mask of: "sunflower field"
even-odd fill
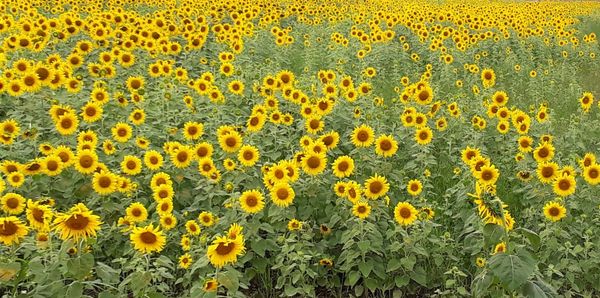
[[[600,155],[600,45],[600,3],[575,1],[341,0],[3,0],[0,7],[0,297],[596,297],[600,296]]]

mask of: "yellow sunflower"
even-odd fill
[[[243,145],[240,149],[240,150],[237,157],[240,163],[246,167],[250,167],[256,164],[256,163],[260,157],[260,154],[257,148],[253,146],[249,145]]]
[[[373,129],[369,126],[365,125],[361,125],[361,126],[355,128],[352,133],[352,137],[351,139],[353,144],[357,147],[369,147],[374,141],[374,133]]]
[[[367,198],[372,199],[376,199],[383,196],[388,192],[389,188],[389,184],[386,178],[377,174],[369,178],[365,181],[364,188],[364,193]]]
[[[566,209],[561,203],[555,202],[549,202],[544,206],[543,211],[544,214],[547,219],[552,221],[555,222],[560,220],[566,216]]]
[[[555,180],[554,179],[553,188],[554,193],[562,197],[565,197],[575,193],[576,187],[576,182],[575,178],[571,175],[562,175],[562,176]]]
[[[336,177],[341,178],[348,177],[353,174],[354,168],[354,160],[349,156],[345,155],[337,158],[334,162],[332,166],[333,173]]]
[[[138,202],[135,202],[131,204],[125,209],[127,219],[131,222],[134,223],[142,222],[147,219],[148,215],[148,213],[144,205]]]
[[[368,203],[364,202],[358,202],[353,206],[352,211],[355,216],[361,219],[364,219],[368,217],[371,211],[371,207]]]
[[[417,179],[413,179],[409,181],[407,185],[407,190],[410,195],[414,196],[418,196],[422,191],[423,187],[421,181],[420,181]]]
[[[399,202],[396,206],[394,210],[394,213],[396,221],[400,224],[404,226],[410,225],[411,224],[417,220],[417,217],[418,213],[417,209],[407,202]]]
[[[324,171],[326,167],[327,159],[325,154],[320,154],[312,152],[313,153],[307,153],[302,159],[302,165],[304,172],[312,176],[318,175]]]
[[[217,268],[221,268],[227,264],[232,264],[236,262],[239,255],[243,254],[245,250],[244,242],[242,237],[236,237],[236,239],[230,239],[225,236],[218,236],[207,249],[207,256],[210,262],[213,266]]]
[[[397,152],[398,148],[398,144],[396,140],[390,135],[381,135],[376,139],[375,144],[375,151],[377,155],[385,157],[389,157],[394,155]]]
[[[24,197],[18,194],[14,193],[5,193],[0,199],[0,203],[3,211],[9,214],[16,215],[21,214],[25,209],[26,205],[26,201]]]
[[[95,215],[83,204],[79,203],[73,207],[66,213],[59,213],[53,221],[54,229],[60,233],[60,237],[64,240],[73,238],[76,242],[80,239],[86,239],[90,237],[95,237],[97,232],[100,230],[100,226],[102,223],[99,216]]]
[[[271,200],[278,206],[282,207],[286,207],[293,203],[295,197],[295,193],[292,187],[288,184],[284,182],[279,182],[274,185],[270,192]]]
[[[259,212],[264,208],[264,199],[263,195],[260,191],[256,190],[249,190],[244,192],[243,192],[239,199],[241,207],[246,213],[251,213],[251,214]]]
[[[10,216],[8,217],[0,217],[0,241],[5,245],[10,245],[19,243],[21,239],[25,237],[28,234],[29,230],[25,224],[21,220],[14,216]]]
[[[27,205],[26,216],[30,226],[35,229],[41,231],[49,231],[50,223],[52,219],[53,215],[51,208],[47,205],[40,204],[39,202],[35,202],[31,200],[28,200]]]
[[[166,239],[159,227],[154,227],[152,223],[147,226],[143,227],[134,227],[132,232],[130,235],[130,240],[136,250],[142,253],[146,253],[159,252],[163,249],[166,243]]]

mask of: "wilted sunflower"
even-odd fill
[[[236,239],[231,239],[225,236],[218,236],[207,249],[207,256],[210,262],[213,266],[217,268],[221,268],[227,264],[232,264],[236,262],[238,256],[244,253],[245,249],[243,237],[236,237]]]
[[[53,221],[54,229],[60,233],[60,237],[64,240],[73,239],[77,241],[82,238],[86,240],[90,237],[95,237],[102,223],[99,216],[95,215],[82,203],[79,203],[73,207],[66,213],[58,213]]]
[[[144,227],[134,227],[132,232],[130,235],[130,240],[136,250],[143,253],[161,252],[166,242],[166,239],[159,227],[154,228],[153,224],[149,224],[148,226]]]

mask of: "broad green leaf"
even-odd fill
[[[490,260],[489,267],[493,275],[498,278],[501,282],[508,290],[513,291],[519,288],[522,284],[526,282],[528,278],[534,271],[534,267],[521,257],[517,255],[513,255],[505,253],[500,253],[493,256]]]

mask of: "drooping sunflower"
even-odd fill
[[[293,189],[290,185],[285,182],[279,182],[274,185],[270,192],[271,199],[273,203],[280,207],[286,207],[293,203],[295,197],[295,193]]]
[[[18,218],[14,216],[7,217],[0,217],[0,241],[5,245],[10,245],[19,243],[21,239],[27,235],[29,231],[28,227]]]
[[[553,187],[553,189],[554,193],[562,197],[565,197],[570,195],[574,193],[576,189],[576,181],[573,175],[563,175],[558,178],[558,179],[554,180]]]
[[[407,185],[407,190],[410,195],[414,196],[418,196],[422,191],[423,187],[421,181],[420,181],[417,179],[413,179],[409,181]]]
[[[210,262],[213,266],[217,268],[221,268],[227,264],[232,264],[236,262],[239,255],[243,254],[245,250],[244,242],[242,237],[236,237],[236,239],[231,239],[225,236],[218,236],[207,249],[207,256]]]
[[[207,280],[206,280],[203,287],[203,291],[206,292],[216,292],[219,286],[218,282],[216,279],[212,278]]]
[[[394,155],[397,152],[398,148],[398,144],[396,140],[390,135],[381,135],[376,139],[375,144],[375,151],[377,155],[385,157],[389,157]]]
[[[73,207],[66,213],[59,213],[53,221],[54,229],[60,233],[60,236],[62,240],[73,239],[77,242],[80,238],[86,240],[91,237],[95,237],[102,223],[99,216],[95,215],[82,203],[79,203]]]
[[[358,147],[369,147],[374,141],[374,133],[373,129],[369,126],[365,125],[361,125],[361,126],[355,128],[352,133],[352,139],[351,139],[353,144]]]
[[[397,222],[401,225],[406,226],[411,224],[417,220],[418,213],[417,209],[407,202],[399,202],[396,206],[394,210],[394,216]]]
[[[383,196],[388,192],[389,188],[389,184],[386,178],[377,174],[369,178],[365,181],[364,188],[364,193],[367,198],[372,199],[376,199]]]
[[[241,207],[245,212],[251,214],[259,212],[264,208],[264,198],[262,193],[258,190],[249,190],[243,192],[239,199]]]
[[[551,221],[555,222],[560,220],[566,216],[566,209],[561,203],[555,202],[549,202],[543,207],[543,212],[546,218]]]
[[[143,227],[134,227],[132,232],[130,235],[130,240],[136,250],[142,253],[147,253],[160,252],[164,247],[166,243],[166,239],[159,227],[154,227],[152,223],[147,226]]]
[[[353,173],[354,169],[354,160],[349,156],[345,155],[337,158],[334,162],[332,166],[333,172],[334,175],[339,178],[349,177]]]
[[[364,219],[368,217],[371,211],[371,207],[368,203],[364,202],[357,202],[357,203],[353,205],[352,211],[354,215],[360,219]]]
[[[250,145],[243,145],[240,149],[240,150],[237,157],[240,163],[246,167],[250,167],[256,164],[256,163],[260,157],[260,153],[258,149],[254,146]]]

